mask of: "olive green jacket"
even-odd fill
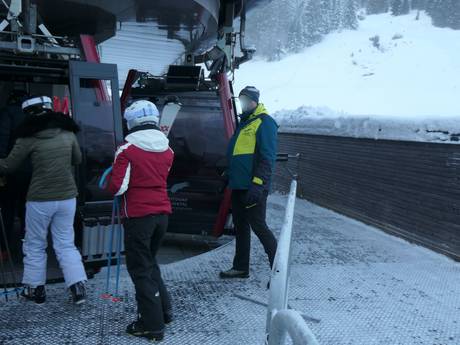
[[[76,197],[78,193],[73,173],[72,165],[76,165],[81,163],[82,157],[76,136],[73,132],[64,130],[59,128],[50,128],[38,132],[29,137],[24,137],[17,139],[16,143],[8,157],[4,159],[0,159],[0,175],[12,174],[26,160],[30,160],[33,168],[32,178],[27,197],[27,201],[55,201],[71,199]]]

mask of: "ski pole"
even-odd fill
[[[110,290],[109,292],[110,286],[111,270],[111,266],[113,250],[114,229],[116,206],[114,202],[113,204],[112,211],[111,226],[109,239],[107,255],[107,266],[106,287],[106,294],[102,297],[107,297],[107,299],[110,295]]]
[[[117,223],[117,259],[116,278],[116,282],[115,295],[118,299],[119,289],[119,285],[121,266],[121,255],[122,233],[121,215],[120,208],[120,201],[118,197],[115,197],[114,202],[116,206],[115,209],[116,209],[118,222]]]
[[[103,190],[107,189],[107,183],[108,185],[107,178],[112,171],[112,169],[114,168],[110,167],[106,169],[100,179],[98,187]]]
[[[113,231],[115,219],[115,214],[116,210],[115,209],[116,206],[114,202],[112,208],[111,225],[108,245],[106,245],[107,251],[107,272],[106,279],[105,292],[102,297],[105,298],[110,298],[110,286],[111,270],[111,266],[113,247]],[[110,167],[105,170],[100,179],[98,186],[100,189],[105,190],[108,184],[107,179],[112,171],[112,167]]]

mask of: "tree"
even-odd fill
[[[401,15],[402,13],[402,7],[403,3],[401,2],[404,0],[392,0],[391,5],[391,11],[392,15],[397,16]]]
[[[412,1],[411,5],[412,9],[425,10],[426,8],[426,1],[428,0],[412,0]]]
[[[356,30],[358,27],[357,10],[358,12],[358,4],[356,0],[344,0],[343,3],[343,13],[342,28]]]
[[[321,41],[324,36],[335,30],[346,29],[357,29],[358,25],[357,14],[360,5],[368,5],[368,1],[373,1],[388,11],[389,0],[273,0],[265,6],[262,6],[249,13],[248,18],[246,35],[248,44],[257,45],[257,54],[272,59],[278,59],[287,52],[298,52],[305,48]]]
[[[248,17],[246,33],[247,33],[247,43],[256,46],[258,54],[269,57],[273,55],[277,49],[284,48],[286,47],[288,40],[288,32],[290,17],[292,17],[292,8],[288,5],[294,1],[286,0],[275,0],[270,3],[255,10],[249,13]],[[273,42],[277,42],[281,42],[281,47],[273,44]]]
[[[330,31],[332,31],[336,30],[340,28],[342,24],[342,9],[340,0],[331,0],[329,4],[329,15]]]
[[[370,14],[377,14],[384,13],[388,12],[389,8],[389,1],[387,0],[368,0],[366,8],[367,13]]]
[[[409,14],[410,12],[411,7],[410,2],[409,0],[404,0],[402,1],[401,14],[404,15]]]
[[[446,27],[450,24],[448,19],[451,15],[452,8],[452,4],[457,2],[458,0],[451,1],[449,0],[429,0],[427,4],[427,13],[431,16],[433,25],[440,27]]]
[[[324,23],[324,9],[319,1],[309,1],[305,8],[304,15],[303,13],[302,18],[304,29],[304,33],[303,37],[305,46],[310,46],[320,41],[323,35],[322,30]]]
[[[446,18],[446,25],[451,28],[454,29],[459,30],[460,28],[460,1],[456,0],[447,0],[446,8],[448,13],[446,13],[447,17]]]
[[[289,12],[291,15],[287,24],[287,30],[288,28],[287,37],[287,47],[288,51],[292,52],[296,52],[300,51],[304,37],[304,33],[302,21],[302,16],[304,9],[304,5],[305,5],[303,1],[297,1],[289,4]]]

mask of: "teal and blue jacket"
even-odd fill
[[[277,136],[278,126],[275,120],[267,114],[267,110],[263,104],[259,104],[253,113],[248,116],[244,117],[230,141],[227,154],[228,157],[229,167],[227,172],[229,180],[229,188],[235,190],[248,190],[252,183],[264,186],[267,191],[270,187],[271,179],[277,155]]]

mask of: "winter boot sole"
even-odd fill
[[[158,342],[160,342],[165,339],[163,335],[160,336],[160,335],[155,336],[148,332],[137,332],[135,333],[126,333],[130,336],[133,337],[146,339],[148,341],[153,343]]]
[[[220,273],[219,276],[222,279],[245,279],[249,278],[249,273],[244,273],[232,275],[227,275],[224,273]]]

